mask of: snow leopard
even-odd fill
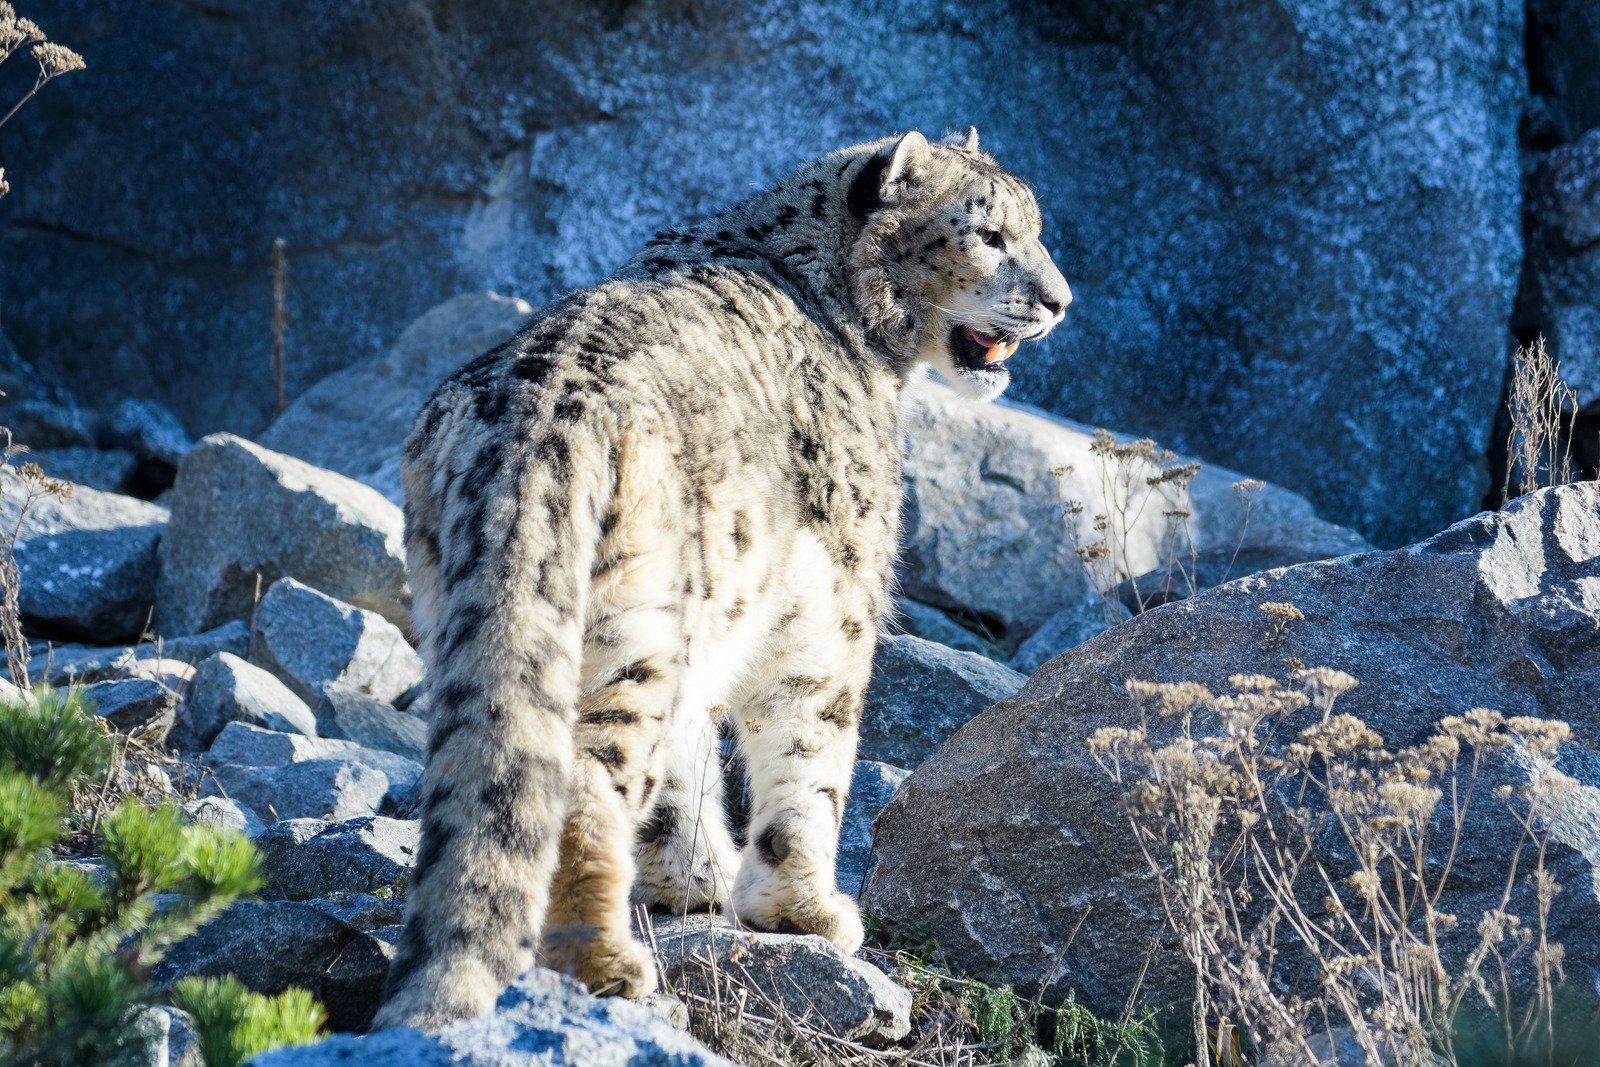
[[[660,233],[607,281],[556,300],[505,343],[464,366],[425,403],[403,448],[405,542],[430,715],[418,854],[410,876],[406,920],[375,1025],[433,1028],[488,1010],[505,987],[535,961],[577,976],[595,993],[643,997],[658,984],[652,957],[631,930],[632,908],[720,910],[752,929],[819,934],[850,955],[864,939],[857,904],[835,885],[835,860],[877,635],[889,616],[902,494],[897,406],[902,385],[927,365],[976,400],[1000,395],[1019,342],[1042,339],[1062,320],[1072,293],[1042,242],[1040,209],[1028,184],[1000,168],[972,131],[933,143],[916,131],[827,154],[722,214]],[[720,725],[731,732],[747,765],[750,818],[742,850],[726,825],[717,750]]]

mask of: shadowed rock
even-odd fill
[[[1497,513],[1479,515],[1411,548],[1312,563],[1250,577],[1142,615],[1049,661],[1018,694],[972,720],[913,774],[876,822],[875,866],[864,892],[865,906],[895,926],[926,922],[931,936],[964,969],[987,980],[1035,990],[1078,920],[1090,912],[1051,986],[1077,988],[1097,1011],[1119,1011],[1145,964],[1143,944],[1130,943],[1130,931],[1155,943],[1142,996],[1179,995],[1191,977],[1168,939],[1158,894],[1120,808],[1120,794],[1087,750],[1086,740],[1097,728],[1138,726],[1139,715],[1123,687],[1125,680],[1198,681],[1221,693],[1232,674],[1286,676],[1295,662],[1338,669],[1360,680],[1338,707],[1363,719],[1391,745],[1415,744],[1443,717],[1477,707],[1571,722],[1577,736],[1558,767],[1584,784],[1568,809],[1553,815],[1550,867],[1563,887],[1553,910],[1551,932],[1588,976],[1600,953],[1596,863],[1600,861],[1600,670],[1600,482],[1540,491]],[[1494,786],[1527,782],[1539,769],[1507,756],[1486,764],[1481,799],[1456,856],[1455,876],[1443,904],[1470,931],[1477,915],[1497,900],[1508,847],[1518,831],[1495,807]],[[1265,603],[1292,603],[1304,617],[1290,622],[1261,609]],[[1171,719],[1151,725],[1170,732]]]

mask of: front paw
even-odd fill
[[[596,996],[619,996],[630,999],[642,998],[656,991],[659,983],[654,959],[648,948],[627,934],[562,932],[557,936],[549,939],[541,954],[544,965],[577,978]]]
[[[843,955],[851,955],[859,950],[864,939],[864,929],[859,910],[853,899],[831,887],[811,894],[789,892],[780,894],[751,885],[741,887],[736,903],[736,914],[740,921],[755,928],[784,933],[815,934],[827,938]]]

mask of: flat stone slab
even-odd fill
[[[663,982],[690,998],[711,996],[713,963],[722,980],[743,983],[781,1006],[784,1010],[842,1038],[872,1042],[898,1040],[910,1033],[911,994],[866,961],[844,956],[821,936],[766,933],[739,929],[722,917],[699,914],[684,916],[652,916],[646,943],[653,943],[662,962]]]

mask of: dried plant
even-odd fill
[[[84,69],[85,63],[81,56],[65,46],[49,41],[41,28],[31,20],[18,16],[12,4],[0,0],[0,64],[4,63],[26,47],[38,68],[32,87],[0,117],[0,128],[47,83],[61,75]],[[0,198],[10,191],[3,168],[0,168]]]
[[[1140,726],[1096,730],[1089,750],[1124,792],[1127,817],[1145,861],[1157,879],[1167,918],[1194,970],[1193,1033],[1218,1035],[1237,1019],[1267,1063],[1324,1063],[1315,1045],[1343,1027],[1369,1066],[1455,1064],[1452,1027],[1469,998],[1486,1004],[1505,1019],[1507,1051],[1549,1039],[1555,989],[1562,977],[1562,949],[1546,937],[1550,905],[1558,889],[1545,867],[1546,836],[1539,819],[1574,784],[1550,765],[1569,732],[1564,723],[1479,709],[1439,720],[1432,735],[1410,748],[1390,749],[1360,718],[1335,712],[1335,701],[1357,681],[1335,670],[1298,670],[1294,688],[1262,676],[1234,676],[1231,694],[1217,695],[1198,684],[1126,683],[1140,711]],[[1444,900],[1465,826],[1483,818],[1479,785],[1486,755],[1516,748],[1538,769],[1523,786],[1501,785],[1488,803],[1508,811],[1520,835],[1507,845],[1499,900],[1479,916],[1451,915]],[[1531,889],[1532,914],[1514,915],[1511,901],[1517,888]],[[1515,968],[1534,974],[1532,995],[1513,996]],[[1314,721],[1288,740],[1287,718],[1309,713]],[[1211,1041],[1196,1041],[1196,1064],[1209,1064]]]
[[[1506,500],[1544,487],[1568,483],[1574,476],[1570,452],[1578,405],[1575,393],[1563,380],[1558,363],[1548,355],[1542,335],[1529,344],[1518,348],[1513,360],[1512,375],[1507,401],[1511,427],[1507,443],[1507,462],[1502,492]]]
[[[1054,1007],[958,974],[926,940],[885,944],[882,932],[868,915],[869,937],[883,947],[864,948],[862,955],[912,992],[912,1033],[897,1043],[873,1047],[835,1032],[818,1012],[793,1008],[794,996],[780,997],[744,966],[745,950],[736,942],[730,952],[700,952],[682,961],[679,980],[668,987],[688,1008],[692,1033],[710,1049],[739,1063],[777,1067],[996,1067],[1022,1063],[1053,1067],[1161,1067],[1167,1053],[1150,1011],[1117,1021],[1101,1020],[1071,998]],[[647,914],[639,923],[663,973],[669,973]],[[716,936],[735,940],[746,935],[729,928]]]
[[[0,502],[13,495],[20,501],[10,522],[0,522],[0,638],[4,641],[8,675],[13,685],[25,690],[31,688],[28,667],[29,649],[22,627],[20,601],[20,569],[14,555],[28,511],[41,498],[51,496],[64,500],[72,495],[73,485],[49,477],[34,463],[12,464],[28,450],[14,443],[9,429],[0,426]]]
[[[1196,549],[1190,529],[1189,488],[1202,466],[1194,462],[1180,462],[1176,454],[1147,439],[1123,442],[1108,430],[1095,429],[1088,449],[1095,462],[1094,485],[1101,508],[1091,512],[1082,499],[1066,496],[1066,477],[1076,470],[1070,465],[1051,470],[1061,484],[1063,516],[1069,541],[1099,599],[1108,621],[1117,619],[1118,586],[1128,580],[1138,611],[1166,601],[1181,587],[1185,596],[1194,592]],[[1135,561],[1136,534],[1151,508],[1159,508],[1163,523],[1157,546],[1157,556],[1165,561],[1154,586],[1141,590],[1139,580],[1146,570]],[[1081,529],[1088,515],[1088,530]]]

